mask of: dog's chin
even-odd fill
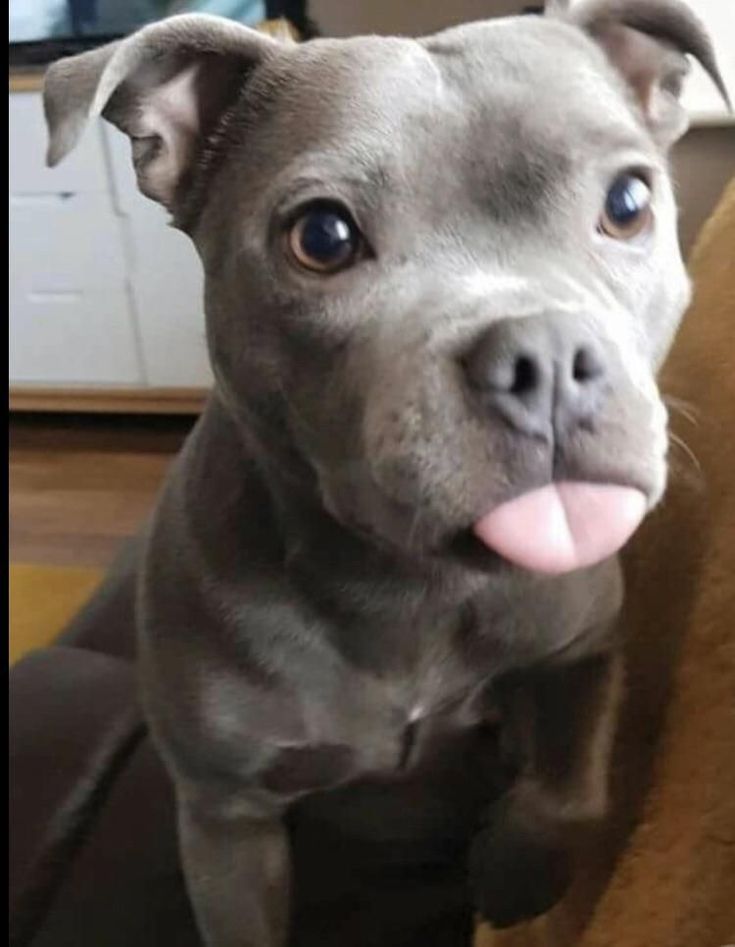
[[[374,520],[364,513],[351,509],[340,509],[326,501],[325,506],[332,517],[349,533],[376,553],[384,555],[393,561],[415,566],[421,571],[427,571],[435,575],[445,570],[455,571],[460,570],[482,575],[490,575],[514,570],[518,567],[484,544],[476,535],[469,524],[446,529],[439,534],[435,531],[428,535],[419,527],[406,524],[404,529],[399,528],[399,521],[420,520],[420,513],[416,511],[409,515],[394,517],[388,529],[384,517],[378,517]]]

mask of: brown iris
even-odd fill
[[[649,226],[652,220],[651,201],[651,188],[641,176],[631,173],[624,173],[617,177],[608,191],[599,223],[599,229],[608,236],[618,240],[628,240],[636,236]]]
[[[313,272],[328,275],[347,268],[357,259],[361,246],[361,236],[349,213],[339,205],[318,203],[305,208],[295,220],[287,231],[287,246],[292,259],[302,268]]]

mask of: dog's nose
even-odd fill
[[[590,331],[575,325],[572,316],[554,317],[535,316],[503,319],[490,326],[462,359],[468,382],[487,407],[497,410],[505,420],[520,432],[545,437],[565,432],[593,419],[608,387],[608,372],[602,347]]]

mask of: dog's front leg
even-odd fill
[[[497,927],[509,926],[547,911],[564,893],[571,879],[572,853],[579,832],[605,815],[607,799],[608,770],[621,687],[621,663],[617,653],[605,653],[573,663],[534,671],[506,682],[499,690],[503,719],[503,739],[516,774],[511,789],[492,806],[482,828],[474,840],[470,858],[470,870],[476,904],[483,916]]]
[[[290,862],[287,833],[281,818],[284,809],[277,804],[267,805],[241,797],[227,798],[178,791],[179,838],[184,871],[199,927],[207,947],[283,947],[287,939],[289,908]]]

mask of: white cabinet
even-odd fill
[[[204,334],[201,266],[187,238],[168,227],[165,212],[136,191],[127,138],[103,122],[92,123],[76,150],[55,169],[45,168],[46,133],[40,92],[10,92],[9,338],[11,392],[32,388],[70,390],[176,391],[206,388],[211,384]]]
[[[68,196],[52,194],[11,194],[10,207],[10,334],[10,383],[53,385],[138,385],[143,382],[134,324],[130,311],[120,229],[104,194],[73,193]]]
[[[108,193],[109,184],[106,170],[100,126],[95,126],[86,132],[76,149],[56,168],[50,169],[46,167],[45,160],[47,145],[47,135],[40,92],[10,93],[9,95],[9,177],[11,194],[42,194],[46,193],[91,192]]]

